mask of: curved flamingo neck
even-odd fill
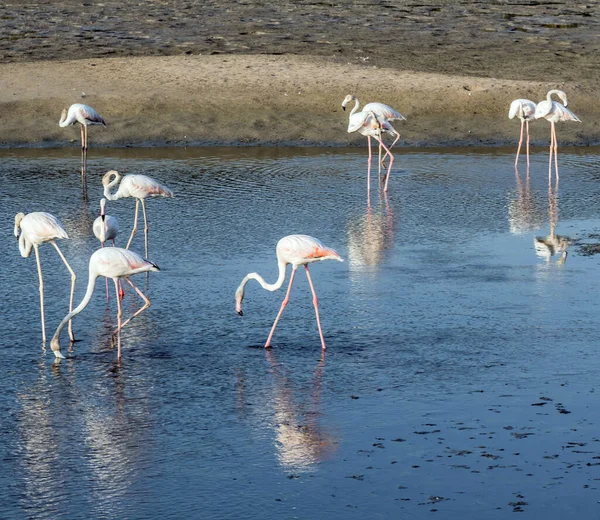
[[[76,121],[76,117],[73,115],[70,117],[68,117],[67,109],[63,109],[59,123],[60,128],[61,127],[66,127],[72,124]]]
[[[109,183],[104,185],[104,197],[109,200],[116,200],[119,198],[118,194],[118,190],[115,194],[111,194],[110,189],[119,184],[121,177],[118,173],[114,173],[114,179]]]
[[[359,106],[359,101],[357,97],[354,97],[355,104],[353,109],[352,109],[350,113],[350,117],[355,114],[358,110]]]
[[[562,100],[565,95],[563,91],[555,89],[554,90],[550,90],[547,94],[547,101],[552,102],[551,96],[553,95],[557,95]]]
[[[241,303],[244,297],[245,287],[248,282],[253,279],[257,281],[261,286],[263,288],[269,291],[273,291],[277,290],[282,286],[285,279],[286,269],[287,263],[279,258],[278,260],[278,267],[279,271],[278,278],[275,283],[271,284],[267,283],[259,274],[255,272],[247,274],[242,281],[236,291],[236,299],[239,304],[239,310],[241,310]]]

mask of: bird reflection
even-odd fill
[[[370,271],[382,262],[385,251],[392,247],[394,237],[393,222],[393,213],[386,193],[380,196],[379,202],[375,208],[367,207],[366,213],[350,221],[348,227],[348,246],[349,268],[351,273]]]
[[[568,248],[572,240],[568,237],[556,234],[555,232],[558,220],[558,181],[554,187],[549,180],[548,195],[548,203],[550,227],[550,234],[545,237],[534,237],[534,244],[537,255],[545,259],[547,263],[550,263],[551,257],[557,255],[559,257],[556,263],[563,266],[566,261]]]
[[[510,232],[517,235],[521,235],[540,228],[543,224],[543,219],[541,211],[536,205],[531,193],[529,168],[527,168],[524,183],[520,175],[518,168],[515,168],[516,191],[515,192],[516,197],[509,201],[508,208],[508,215]]]
[[[330,434],[325,431],[319,423],[321,402],[322,382],[324,366],[324,357],[323,353],[313,373],[312,390],[307,407],[298,403],[293,394],[293,384],[288,377],[284,368],[276,359],[274,353],[270,350],[265,350],[266,356],[272,368],[274,386],[274,391],[270,401],[273,407],[272,425],[276,433],[275,446],[277,457],[280,463],[286,470],[301,471],[308,471],[316,464],[332,455],[337,447],[337,440]]]

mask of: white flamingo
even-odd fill
[[[389,153],[393,163],[393,157],[389,150],[393,147],[400,137],[400,135],[389,122],[394,121],[402,121],[407,119],[404,116],[388,105],[378,102],[372,102],[365,105],[362,109],[362,114],[367,114],[374,113],[381,126],[378,136],[373,135],[379,142],[379,168]],[[368,137],[369,155],[369,171],[370,173],[371,153],[371,149],[370,136],[360,131],[357,125],[361,125],[361,120],[357,116],[353,121],[353,116],[359,109],[359,101],[357,97],[349,94],[344,99],[342,103],[342,107],[345,111],[347,103],[354,101],[355,105],[350,114],[350,121],[348,131],[350,133],[357,131]],[[382,159],[381,154],[381,150],[384,146],[381,140],[381,129],[395,137],[394,141],[386,151],[386,155]],[[387,185],[391,168],[391,163],[386,178],[384,191],[387,191]],[[364,116],[363,117],[362,122],[364,122]]]
[[[84,104],[77,103],[71,105],[68,110],[63,109],[59,123],[59,127],[65,127],[79,123],[81,132],[82,171],[82,177],[85,177],[87,159],[88,141],[88,126],[93,125],[100,125],[107,126],[105,120],[96,110],[89,106]]]
[[[127,197],[132,197],[136,198],[136,205],[133,229],[125,249],[128,249],[137,230],[137,224],[140,202],[141,202],[144,219],[145,247],[146,256],[148,256],[148,225],[144,199],[148,197],[173,197],[173,192],[168,188],[157,181],[147,176],[139,174],[129,174],[122,177],[117,171],[111,170],[105,174],[102,180],[105,198],[112,201]],[[110,189],[119,184],[118,190],[114,193],[110,193]]]
[[[558,180],[557,141],[555,123],[561,121],[567,121],[582,122],[573,112],[566,108],[568,103],[566,93],[560,90],[551,90],[547,93],[546,100],[540,101],[537,105],[535,113],[535,119],[544,118],[550,122],[551,126],[550,158],[549,167],[549,176],[551,176],[552,158],[554,154],[556,177]],[[564,105],[551,99],[552,94],[556,95],[563,101]]]
[[[51,348],[57,358],[65,358],[60,351],[59,336],[66,323],[82,311],[88,304],[91,299],[94,289],[96,280],[100,275],[113,279],[116,288],[118,309],[118,325],[115,331],[118,337],[118,359],[121,359],[121,329],[142,312],[150,306],[150,301],[142,291],[133,284],[129,277],[139,273],[159,270],[158,266],[134,252],[121,248],[114,247],[98,249],[91,255],[89,263],[89,278],[86,293],[81,303],[64,318],[59,325],[51,341]],[[122,324],[122,309],[119,294],[118,280],[124,278],[134,289],[144,301],[144,305]]]
[[[42,334],[43,342],[46,342],[44,310],[44,286],[40,259],[38,250],[40,245],[46,242],[52,243],[71,275],[70,310],[72,309],[76,276],[56,242],[57,239],[69,238],[67,234],[58,218],[46,212],[33,212],[26,215],[23,213],[18,213],[15,217],[15,224],[14,233],[19,242],[19,248],[21,256],[25,258],[29,257],[33,248],[35,252],[37,266],[39,278],[39,285],[41,316]],[[69,334],[72,341],[74,340],[71,323],[69,323]]]
[[[277,281],[273,284],[269,284],[257,273],[250,273],[245,276],[235,293],[236,309],[239,315],[243,315],[242,308],[242,301],[244,297],[245,287],[249,280],[254,279],[265,289],[271,291],[278,290],[284,283],[287,263],[292,265],[292,271],[287,292],[273,325],[264,348],[270,347],[271,340],[277,324],[289,300],[292,285],[297,268],[303,264],[305,268],[308,280],[313,297],[313,303],[315,310],[317,323],[321,341],[322,349],[326,349],[325,343],[321,327],[318,309],[318,302],[307,264],[330,259],[344,261],[333,249],[328,248],[315,238],[305,235],[289,235],[279,240],[276,249],[279,273]]]
[[[119,232],[119,227],[117,219],[115,217],[105,214],[106,199],[102,198],[100,202],[101,213],[99,217],[96,218],[93,224],[93,233],[100,242],[102,247],[104,247],[104,243],[109,240],[112,240],[113,247],[115,247],[115,239]],[[109,299],[108,282],[108,278],[106,278],[106,292],[107,300]]]
[[[528,168],[530,163],[529,158],[530,139],[529,130],[529,121],[535,119],[536,104],[534,102],[527,99],[516,99],[511,103],[509,113],[509,119],[512,119],[517,116],[521,121],[520,139],[519,142],[515,162],[515,168],[517,167],[519,155],[523,140],[524,126],[526,126],[527,139],[526,143],[527,165]]]

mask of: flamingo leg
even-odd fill
[[[42,334],[43,342],[45,345],[46,339],[45,329],[44,308],[44,287],[40,260],[39,255],[38,246],[34,244],[34,249],[36,257],[36,261],[38,270],[39,280],[40,305],[41,309],[41,316]]]
[[[289,301],[292,285],[295,275],[297,267],[292,267],[292,270],[289,285],[284,300],[283,300],[279,311],[273,324],[272,328],[265,344],[265,348],[270,348],[271,340],[278,322],[282,314],[284,309]]]
[[[118,328],[113,332],[115,333],[119,332],[123,328],[133,319],[140,314],[151,305],[151,302],[143,292],[132,283],[129,277],[124,277],[125,279],[134,289],[144,301],[144,305],[129,318],[121,324],[120,321]],[[117,294],[119,294],[119,286],[117,281]]]
[[[130,245],[135,234],[137,230],[137,226],[139,207],[139,203],[140,199],[136,199],[136,205],[133,228],[125,249],[129,249]]]
[[[527,120],[525,121],[526,127],[527,139],[526,144],[527,164],[527,169],[529,169],[530,163],[530,142],[529,125],[529,121]]]
[[[378,182],[381,182],[381,166],[382,160],[381,133],[381,127],[379,127],[378,134],[379,139],[380,143],[378,149]]]
[[[119,361],[121,358],[121,332],[122,309],[121,302],[119,298],[119,292],[118,279],[114,278],[115,287],[117,296],[117,306],[118,304],[117,320],[118,326],[116,330],[117,336],[117,349],[118,353],[117,358]]]
[[[371,137],[367,135],[368,139],[368,176],[367,174],[368,182],[368,194],[369,204],[370,202],[370,178],[371,162],[372,158],[371,141]]]
[[[145,207],[144,199],[140,199],[141,201],[142,209],[144,218],[144,222],[145,246],[145,253],[147,259],[148,257],[148,231],[149,227],[148,226],[147,215]]]
[[[318,300],[311,277],[309,271],[308,265],[305,264],[304,266],[313,297],[313,303],[315,310],[317,323],[320,337],[322,346],[322,350],[326,350],[326,347],[322,330],[320,320],[318,308]]]
[[[517,150],[515,162],[515,168],[516,168],[518,164],[518,160],[523,140],[524,126],[525,121],[522,118],[521,122],[520,137]]]
[[[76,279],[76,275],[69,264],[62,252],[58,246],[55,241],[51,241],[52,244],[56,249],[63,262],[67,268],[71,276],[71,288],[70,295],[69,312],[71,312],[73,308],[74,295],[74,291]],[[71,342],[75,341],[75,339],[72,328],[72,320],[70,320],[68,325],[69,335]]]
[[[392,166],[394,161],[394,156],[391,152],[385,145],[382,141],[380,141],[382,146],[390,157],[390,162],[386,176],[386,180],[384,188],[384,192],[387,192],[388,188],[388,184]]]
[[[400,138],[400,134],[399,133],[395,133],[396,137],[392,144],[389,147],[390,151],[392,148]],[[385,161],[387,157],[387,151],[382,160],[382,164],[384,168],[386,168]]]
[[[550,148],[549,167],[549,179],[551,178],[551,174],[553,151],[554,145],[553,147],[554,141],[553,123],[551,121],[551,135]]]
[[[554,122],[552,122],[552,130],[553,134],[554,150],[555,168],[557,183],[559,178],[558,163],[557,155],[558,151],[556,128]]]

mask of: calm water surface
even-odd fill
[[[387,198],[374,187],[368,207],[364,150],[209,149],[89,151],[89,203],[82,202],[77,150],[1,151],[0,159],[3,266],[0,270],[0,310],[2,317],[0,396],[0,518],[91,518],[428,518],[502,518],[520,508],[536,518],[597,517],[600,470],[599,418],[595,387],[600,364],[597,352],[600,276],[599,259],[578,254],[580,244],[600,232],[600,161],[597,149],[561,151],[561,185],[548,189],[547,154],[533,155],[530,175],[514,173],[511,150],[399,152]],[[60,218],[71,239],[58,242],[77,274],[76,301],[86,292],[88,256],[99,246],[91,231],[102,194],[100,177],[109,169],[150,175],[172,188],[176,198],[149,200],[150,258],[162,271],[133,278],[153,304],[123,331],[124,358],[119,366],[109,337],[117,313],[114,298],[107,304],[101,279],[89,307],[73,322],[78,341],[68,354],[66,330],[62,339],[67,359],[57,365],[41,344],[37,272],[34,257],[22,259],[12,232],[16,212],[47,211]],[[301,269],[269,353],[261,349],[285,292],[265,292],[253,281],[247,287],[243,319],[235,315],[233,293],[246,272],[258,271],[271,283],[278,276],[274,248],[279,238],[292,233],[312,234],[339,252],[346,262],[323,262],[312,267],[328,351],[322,356],[308,285]],[[40,248],[45,287],[48,337],[68,310],[69,278],[56,252],[47,244]],[[106,211],[118,218],[121,228],[118,245],[124,246],[133,221],[134,199],[109,202]],[[534,238],[569,237],[568,255],[539,246],[536,254]],[[129,289],[123,303],[126,317],[140,307],[141,301]],[[143,233],[137,233],[131,248],[143,253]]]

